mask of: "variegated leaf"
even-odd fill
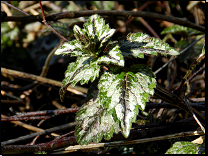
[[[121,51],[119,50],[119,46],[117,45],[113,47],[112,47],[106,52],[105,53],[105,54],[97,59],[98,64],[99,63],[110,64],[110,63],[120,66],[124,66],[124,59],[122,54],[121,56]]]
[[[112,111],[114,115],[114,120],[119,122],[120,127],[124,136],[128,137],[131,127],[132,123],[135,122],[138,112],[138,108],[143,111],[145,107],[145,102],[147,102],[149,94],[153,95],[154,91],[154,87],[156,86],[156,82],[155,77],[152,71],[145,65],[135,65],[131,67],[131,71],[127,72],[115,73],[108,71],[105,72],[101,77],[98,85],[100,102],[103,103],[104,108],[111,112]]]
[[[94,40],[94,42],[100,42],[100,44],[99,48],[101,48],[103,46],[104,42],[106,42],[108,38],[109,38],[114,34],[115,30],[116,29],[111,29],[108,24],[105,24],[105,21],[101,18],[100,17],[100,16],[96,14],[91,16],[90,17],[86,23],[85,22],[84,27],[89,36],[91,36],[91,38],[98,39],[98,41]]]
[[[76,139],[79,144],[81,145],[88,144],[91,142],[97,143],[101,141],[103,137],[107,140],[108,140],[112,137],[113,133],[114,132],[118,133],[118,122],[115,122],[112,115],[104,109],[101,103],[100,102],[99,98],[95,99],[91,99],[87,104],[85,104],[77,114],[76,117],[76,121],[78,121],[78,123],[75,130],[75,133],[77,137]]]
[[[72,87],[75,86],[79,81],[81,85],[89,82],[90,79],[92,83],[95,79],[95,78],[99,76],[100,68],[96,61],[91,61],[94,59],[91,57],[78,57],[76,61],[69,64],[68,68],[65,73],[65,78],[62,82],[62,87],[60,90],[60,96],[62,101],[63,99],[67,88],[70,84]]]
[[[149,36],[149,35],[141,33],[129,33],[127,36],[127,41],[123,41],[121,45],[120,44],[120,49],[123,55],[127,57],[131,57],[131,56],[135,57],[144,58],[144,54],[149,54],[156,55],[160,54],[165,56],[170,55],[179,55],[179,52],[175,50],[175,49],[171,47],[166,43],[164,43],[160,40],[156,38],[152,37]]]
[[[82,44],[81,46],[79,42],[76,41],[78,40],[74,40],[63,44],[60,48],[56,50],[55,54],[58,55],[63,54],[61,55],[66,55],[70,54],[72,56],[90,56],[90,55],[86,50],[85,52],[85,48],[84,50]]]

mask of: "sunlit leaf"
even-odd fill
[[[110,49],[105,53],[106,54],[98,58],[97,62],[100,63],[110,64],[110,63],[120,66],[124,66],[124,62],[123,55],[121,55],[121,51],[119,50],[119,46],[117,45],[115,46],[111,49]]]
[[[149,54],[156,55],[160,54],[165,56],[170,55],[179,55],[179,52],[175,50],[175,49],[171,47],[166,43],[164,43],[160,40],[156,38],[152,37],[149,36],[149,35],[141,33],[129,33],[127,36],[127,40],[120,41],[121,45],[120,44],[120,49],[123,55],[127,57],[131,57],[131,56],[135,57],[144,58],[144,54]]]
[[[113,133],[114,132],[118,133],[118,123],[115,122],[111,114],[105,110],[100,102],[99,98],[96,99],[91,99],[88,103],[83,106],[81,110],[77,113],[76,117],[76,121],[78,121],[78,123],[75,130],[75,133],[77,137],[77,142],[81,145],[85,144],[89,144],[91,142],[97,143],[101,141],[102,139],[103,138],[107,140],[108,140],[112,137]]]
[[[110,37],[114,34],[115,30],[116,29],[110,29],[108,24],[105,24],[105,21],[96,14],[91,16],[90,16],[86,23],[82,26],[85,28],[81,29],[79,26],[75,25],[73,29],[76,40],[71,41],[67,43],[63,43],[65,44],[54,53],[57,55],[62,54],[64,55],[69,54],[72,56],[83,56],[81,55],[88,56],[96,57],[105,49],[105,45],[106,47],[110,41]]]
[[[143,111],[145,107],[145,102],[147,102],[149,94],[153,95],[154,91],[154,87],[156,86],[156,82],[155,77],[151,70],[145,65],[135,65],[131,67],[131,71],[128,72],[114,73],[110,71],[106,71],[101,77],[98,86],[99,92],[99,96],[100,100],[103,105],[108,111],[113,112],[115,121],[119,120],[119,124],[123,134],[126,137],[128,137],[131,127],[132,123],[135,122],[138,112],[138,108]]]
[[[78,57],[76,61],[77,62],[70,63],[65,73],[65,78],[62,82],[62,87],[60,90],[61,101],[63,99],[67,88],[70,84],[72,87],[75,86],[79,81],[81,85],[89,82],[90,79],[92,83],[95,79],[95,78],[99,76],[100,68],[100,66],[96,63],[98,62],[91,60],[94,58],[90,57]]]
[[[115,30],[116,29],[111,29],[108,24],[105,24],[105,22],[102,18],[101,19],[99,15],[96,14],[91,16],[90,17],[86,23],[84,25],[85,30],[88,35],[91,36],[93,36],[91,37],[98,40],[94,40],[95,44],[97,42],[101,43],[100,44],[99,48],[103,46],[104,42],[106,42],[108,38],[109,38],[114,34]]]
[[[90,56],[90,54],[86,52],[77,40],[72,40],[74,41],[67,42],[63,44],[60,48],[56,50],[55,54],[58,55],[63,54],[61,55],[66,55],[70,54],[72,56]]]

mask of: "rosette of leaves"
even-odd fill
[[[110,37],[112,36],[116,29],[110,29],[109,26],[105,24],[104,20],[97,15],[92,15],[84,25],[84,29],[81,29],[79,26],[75,25],[73,29],[74,33],[76,39],[65,44],[59,49],[54,54],[61,54],[65,55],[69,54],[72,56],[77,56],[76,62],[70,64],[67,69],[65,74],[65,78],[63,81],[63,86],[60,91],[61,99],[63,99],[65,93],[68,86],[70,85],[74,86],[79,82],[82,84],[88,83],[90,79],[93,83],[94,79],[99,76],[100,69],[102,64],[114,64],[120,66],[124,66],[124,60],[119,49],[119,46],[114,43],[115,42],[110,41]]]
[[[90,17],[84,25],[82,29],[75,25],[73,29],[76,39],[65,44],[54,53],[66,55],[69,54],[77,57],[76,62],[70,63],[65,73],[65,79],[62,81],[63,85],[60,91],[60,96],[62,100],[68,86],[70,85],[74,86],[79,82],[82,84],[88,83],[90,79],[92,83],[91,89],[88,90],[88,101],[82,107],[75,117],[78,122],[75,131],[77,138],[77,142],[82,145],[92,142],[97,143],[103,138],[108,140],[112,137],[113,133],[117,133],[120,129],[125,138],[129,136],[132,123],[136,121],[139,110],[143,111],[145,108],[145,104],[148,100],[149,95],[153,95],[156,84],[155,75],[149,67],[143,64],[134,64],[129,68],[125,67],[124,57],[144,58],[144,54],[149,54],[156,55],[160,54],[165,55],[178,55],[179,53],[167,44],[162,42],[158,39],[154,38],[142,33],[130,33],[126,38],[120,39],[117,41],[111,41],[111,37],[114,33],[116,29],[110,29],[108,24],[105,24],[104,20],[95,14]],[[101,74],[101,69],[104,65],[109,69]]]

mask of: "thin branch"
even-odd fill
[[[76,138],[75,136],[71,136],[61,139],[52,141],[45,143],[38,144],[34,145],[13,145],[1,146],[1,153],[4,154],[15,154],[30,153],[34,153],[40,151],[44,151],[48,152],[49,151],[53,151],[54,149],[61,148],[67,146],[71,144],[75,144],[76,140]]]
[[[59,115],[69,113],[75,113],[80,110],[80,107],[75,107],[77,108],[71,108],[55,110],[51,110],[37,111],[33,112],[21,113],[15,116],[33,116],[48,115]]]
[[[2,118],[1,121],[17,121],[26,120],[24,121],[33,120],[41,120],[45,119],[43,120],[49,119],[53,116],[36,116],[34,117],[17,117],[13,118],[15,117]]]
[[[75,131],[71,131],[67,133],[57,137],[53,140],[56,140],[61,139],[65,137],[74,133],[75,133]]]
[[[40,133],[38,132],[43,132],[46,130],[30,125],[29,125],[20,121],[12,121],[10,122],[16,125],[23,127],[29,130],[34,131]],[[5,142],[6,145],[8,142],[12,142],[12,140],[7,141],[1,142],[2,146]],[[1,118],[5,118],[8,116],[1,114]],[[59,136],[59,135],[55,133],[51,133],[51,135],[55,136]],[[19,138],[17,138],[17,140],[21,139],[25,140],[21,137]],[[34,136],[35,137],[37,134]],[[13,140],[15,140],[14,138]]]
[[[75,149],[80,150],[94,148],[104,147],[108,147],[117,146],[126,145],[142,143],[154,141],[164,140],[169,139],[181,137],[193,136],[198,135],[202,135],[205,133],[202,131],[191,131],[187,132],[184,132],[168,135],[156,137],[142,139],[127,141],[121,141],[105,143],[92,144],[86,145],[80,145],[70,146],[65,149],[66,151],[77,150]]]
[[[49,133],[54,134],[56,133],[53,133],[52,132],[64,130],[72,127],[76,126],[77,122],[71,122],[73,123],[69,123],[62,125],[50,128],[45,130],[41,130],[40,132],[34,133],[28,135],[22,136],[18,138],[13,139],[6,141],[1,142],[1,145],[6,145],[19,142],[25,140],[31,139],[35,137],[40,134],[40,135],[49,134]],[[55,136],[61,136],[57,134],[56,134]],[[14,122],[18,122],[16,121],[11,121]]]
[[[1,121],[13,121],[30,120],[37,120],[49,118],[52,116],[63,114],[70,113],[75,113],[80,110],[80,107],[76,107],[78,108],[69,108],[65,109],[51,110],[37,111],[33,112],[21,113],[15,113],[18,115],[11,116],[6,118],[2,118]],[[147,102],[146,105],[145,109],[158,108],[174,108],[177,106],[174,106],[168,103],[153,103]],[[198,109],[203,110],[205,109],[205,103],[203,102],[201,103],[190,103],[189,105]],[[25,118],[27,117],[32,117],[30,118]]]
[[[157,84],[157,87],[156,85],[154,96],[155,96],[167,102],[168,102],[174,106],[178,107],[182,109],[191,115],[192,115],[192,114],[182,98],[175,94],[174,94],[163,87],[161,85]],[[203,125],[205,125],[205,118],[202,114],[192,107],[191,108],[193,112],[194,110],[194,112],[200,120]]]
[[[46,20],[43,8],[42,7],[41,1],[39,1],[40,7],[42,12],[43,20],[42,22],[50,29],[58,36],[65,41],[69,41],[67,39],[54,29],[46,22]]]
[[[160,39],[160,38],[157,34],[151,27],[142,17],[138,17],[138,18],[143,25],[154,35],[152,36],[156,36],[155,37]],[[140,11],[141,11],[150,4],[154,2],[155,1],[147,1],[147,2],[143,4],[143,5],[138,8],[137,2],[136,4],[137,12]],[[136,18],[134,17],[133,17],[127,21],[123,26],[121,26],[115,30],[117,31],[114,32],[114,34],[120,30],[121,28],[125,27]]]
[[[186,96],[185,98],[185,94],[183,91],[183,96],[185,100],[185,102],[187,106],[191,112],[193,116],[193,117],[196,121],[204,133],[205,135],[205,128],[204,127],[198,119],[195,114],[190,107],[188,102],[187,101]]]
[[[30,120],[30,118],[25,118],[28,117],[32,117],[31,120],[33,119],[36,120],[40,119],[37,117],[39,116],[41,120],[44,117],[48,118],[49,117],[57,115],[71,113],[75,113],[80,110],[80,107],[76,107],[78,108],[70,108],[59,110],[51,110],[39,111],[33,112],[21,113],[17,115],[11,116],[6,118],[2,118],[1,121],[9,121]]]
[[[35,145],[35,144],[37,140],[40,136],[40,134],[36,136],[31,143],[27,144],[30,145]]]
[[[151,32],[153,36],[160,39],[160,37],[158,35],[150,25],[141,17],[137,17],[144,26]],[[142,10],[140,9],[143,9],[142,5],[139,9],[138,6],[138,2],[135,2],[137,10],[137,12]],[[148,2],[150,3],[146,2],[148,4],[145,6],[149,6],[147,5],[152,3]]]
[[[58,81],[42,77],[31,74],[29,74],[27,73],[14,70],[8,69],[1,67],[1,73],[3,74],[16,76],[24,78],[30,79],[44,83],[47,83],[55,86],[62,87],[62,83]],[[82,87],[74,86],[76,87],[70,88],[72,87],[68,87],[67,90],[75,94],[80,95],[86,97],[87,89]]]
[[[203,60],[205,58],[205,54],[200,54],[197,59],[193,62],[189,69],[183,78],[181,84],[176,88],[175,88],[174,92],[177,91],[179,95],[180,93],[181,95],[183,87],[187,81],[186,81],[188,77],[196,66],[196,65],[200,63],[202,59]]]
[[[16,96],[9,94],[2,90],[1,89],[1,94],[2,96],[6,96],[14,99],[19,101],[23,102],[24,100]]]
[[[161,39],[159,36],[154,30],[142,17],[138,17],[138,18],[143,25],[151,32],[153,36],[159,39]]]
[[[45,77],[48,71],[49,67],[49,63],[56,50],[63,44],[64,40],[62,39],[61,39],[56,47],[54,47],[54,49],[50,52],[45,61],[45,63],[42,69],[42,71],[40,75],[41,77]]]
[[[46,15],[46,20],[49,21],[56,21],[60,19],[69,18],[75,18],[93,15],[94,14],[98,14],[102,16],[118,16],[133,17],[137,17],[150,18],[154,19],[168,21],[177,24],[193,28],[200,31],[205,32],[205,27],[202,26],[191,22],[186,19],[182,18],[175,17],[163,15],[155,13],[143,11],[136,12],[132,11],[126,11],[108,10],[90,10],[86,11],[74,11],[58,13],[47,16]],[[22,17],[18,17],[10,16],[12,17],[7,17],[0,22],[4,22],[9,21],[26,22],[30,22],[41,21],[44,19],[39,16],[32,16]]]
[[[71,140],[70,137],[69,137],[62,140],[56,140],[56,139],[50,142],[39,144],[33,146],[19,145],[11,145],[1,146],[1,152],[5,154],[8,153],[12,154],[13,153],[18,154],[16,153],[20,153],[37,152],[37,149],[39,149],[39,151],[51,151],[55,149],[54,147],[56,147],[63,142],[65,142],[65,140],[68,140],[68,145],[71,144],[73,145],[76,144],[76,138],[74,135]],[[136,137],[138,137],[138,138],[147,136],[152,137],[147,139],[146,140],[146,142],[152,141],[156,141],[158,137],[153,138],[152,134],[148,133],[151,132],[156,132],[154,133],[158,134],[158,132],[163,132],[160,134],[165,134],[170,127],[168,126],[161,126],[159,127],[154,127],[149,129],[145,129],[132,131],[130,132],[131,134],[128,139],[130,140]],[[93,148],[93,147],[101,144],[106,145],[101,147],[110,146],[115,146],[119,145],[132,144],[143,143],[145,140],[146,139],[141,139],[130,141],[118,141],[119,140],[124,139],[123,135],[120,133],[111,139],[113,140],[111,141],[117,141],[116,142],[115,142],[95,144],[91,144],[82,146],[81,147],[85,147],[90,148],[90,145],[92,145],[91,148]],[[174,134],[172,135],[176,137],[183,137],[194,135],[200,135],[205,134],[201,131],[197,131],[199,132],[185,132]],[[80,147],[80,144],[75,146],[69,146],[69,148]],[[158,139],[161,140],[162,138],[162,140],[166,138],[166,136],[162,136]],[[178,131],[182,126],[181,126],[176,130]],[[52,145],[53,142],[53,146],[46,146],[49,145],[47,144]],[[179,135],[177,136],[177,134],[181,134],[183,135]],[[187,124],[186,128],[188,126]],[[58,147],[61,148],[61,146]],[[123,137],[118,137],[121,136]]]
[[[193,74],[192,73],[192,77],[191,75],[186,82],[189,81],[190,81],[197,75],[202,71],[205,70],[205,65],[203,66],[197,71]]]
[[[176,106],[174,106],[169,103],[146,103],[146,105],[145,109],[160,108],[176,108]],[[194,108],[202,110],[205,109],[205,102],[200,102],[202,103],[190,103],[190,106],[194,107]]]

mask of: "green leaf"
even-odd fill
[[[114,73],[108,70],[101,77],[98,85],[100,102],[103,103],[104,108],[108,111],[113,112],[114,118],[115,121],[119,120],[119,125],[124,136],[128,137],[131,127],[132,123],[136,121],[136,117],[138,114],[138,108],[143,111],[145,107],[145,102],[147,102],[149,94],[153,95],[154,91],[154,87],[156,86],[156,82],[155,77],[152,71],[145,65],[135,65],[131,67],[131,71],[128,72]]]
[[[60,90],[60,95],[62,102],[67,88],[70,84],[72,87],[75,86],[79,81],[81,85],[87,83],[90,79],[92,83],[95,79],[95,78],[99,76],[100,68],[96,61],[94,61],[92,57],[78,57],[76,61],[69,64],[68,68],[65,73],[65,78],[62,82],[62,87]]]
[[[89,39],[87,35],[86,37],[86,34],[85,29],[81,29],[79,26],[75,25],[73,29],[75,37],[77,40],[78,41],[84,46],[88,45],[91,41],[92,42],[90,39],[90,37]]]
[[[55,54],[58,55],[63,54],[61,55],[66,55],[70,54],[72,56],[90,56],[90,54],[86,52],[77,40],[75,40],[68,42],[64,43],[61,47],[56,50]]]
[[[106,52],[105,55],[102,56],[97,59],[98,64],[99,63],[110,64],[110,63],[120,66],[124,66],[124,59],[122,54],[121,56],[121,51],[119,50],[119,46],[117,45],[115,46]]]
[[[160,40],[156,38],[152,37],[149,36],[149,35],[141,33],[129,33],[127,36],[127,41],[123,40],[121,40],[119,41],[121,45],[120,44],[120,49],[123,55],[127,57],[131,57],[131,56],[135,57],[144,58],[144,54],[149,54],[156,55],[160,54],[165,56],[170,55],[179,55],[179,52],[175,50],[175,49],[171,47],[166,43],[164,43]]]
[[[175,142],[171,148],[166,151],[166,154],[197,154],[199,150],[198,149],[200,145],[189,142]]]
[[[170,26],[164,29],[161,33],[162,34],[169,34],[167,33],[175,34],[179,34],[186,37],[186,36],[190,36],[203,34],[204,33],[195,29],[190,28],[178,25],[172,25],[174,26]]]
[[[95,14],[95,15],[90,16],[86,23],[84,25],[85,31],[88,35],[89,36],[92,38],[94,38],[94,42],[96,43],[99,42],[100,44],[99,48],[101,48],[106,41],[114,34],[115,30],[116,29],[111,29],[108,24],[105,24],[105,22],[102,18],[101,19],[99,15]]]
[[[88,144],[91,142],[97,143],[101,141],[104,136],[104,139],[108,140],[112,137],[113,133],[114,132],[118,133],[118,123],[114,121],[112,114],[111,114],[105,110],[100,102],[99,98],[95,99],[92,99],[86,104],[78,112],[76,116],[76,121],[78,121],[75,131],[77,142],[81,145]]]

